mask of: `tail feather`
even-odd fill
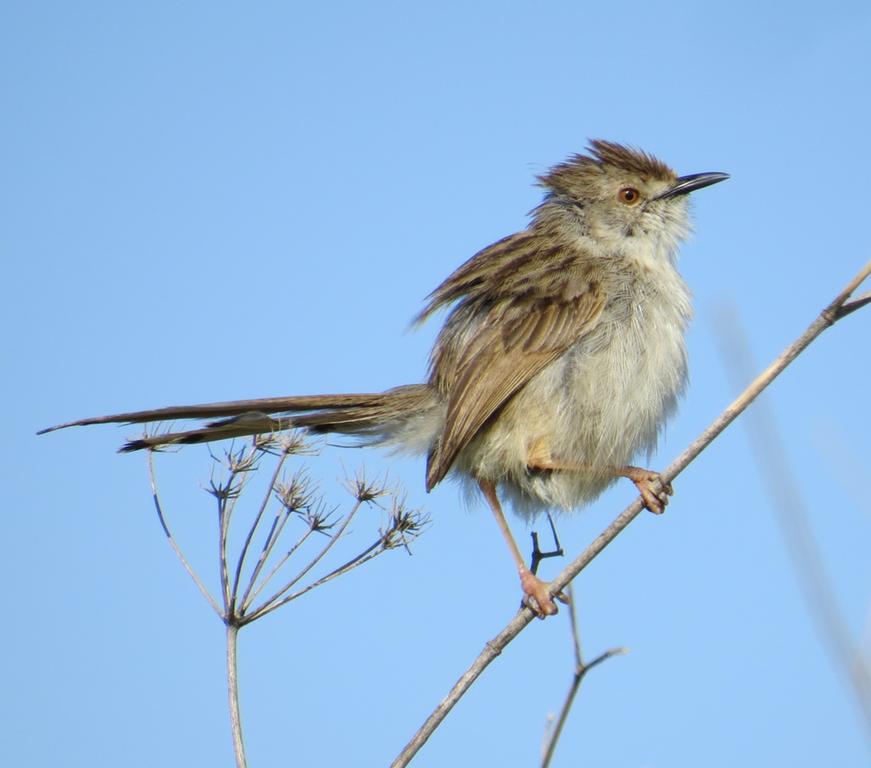
[[[282,420],[273,418],[264,414],[250,412],[238,416],[207,424],[200,428],[175,432],[158,433],[129,441],[119,448],[119,452],[126,453],[144,449],[154,449],[166,446],[195,444],[278,432],[295,426],[286,419]]]
[[[75,426],[84,426],[111,423],[139,423],[203,418],[226,417],[252,412],[267,413],[293,412],[365,406],[383,402],[395,389],[384,393],[370,394],[349,394],[277,397],[169,407],[86,418],[57,425],[40,430],[37,435]],[[401,386],[398,390],[407,389]]]
[[[317,433],[336,433],[375,436],[390,431],[391,422],[406,420],[434,405],[434,393],[426,383],[400,387],[381,393],[279,397],[171,407],[86,418],[43,429],[38,434],[70,427],[112,423],[132,423],[163,422],[187,419],[219,418],[195,429],[151,436],[128,442],[119,450],[126,452],[169,445],[198,443],[273,432],[298,427]]]

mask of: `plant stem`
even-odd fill
[[[247,764],[244,746],[238,695],[237,662],[237,638],[239,627],[228,622],[226,626],[227,675],[231,728],[237,768],[246,768]]]

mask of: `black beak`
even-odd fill
[[[660,200],[687,194],[691,192],[720,182],[730,178],[729,174],[718,172],[710,172],[687,175],[677,178],[673,186],[669,189],[654,199]]]

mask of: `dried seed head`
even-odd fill
[[[315,504],[318,491],[317,485],[311,480],[304,468],[300,468],[289,479],[284,479],[276,482],[273,487],[275,495],[288,513],[300,513],[308,510]]]

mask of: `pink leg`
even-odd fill
[[[479,486],[493,513],[510,550],[519,572],[522,590],[528,599],[527,603],[536,613],[540,618],[556,614],[558,609],[550,594],[549,586],[529,570],[509,528],[496,493],[495,485],[491,482],[479,480]]]

